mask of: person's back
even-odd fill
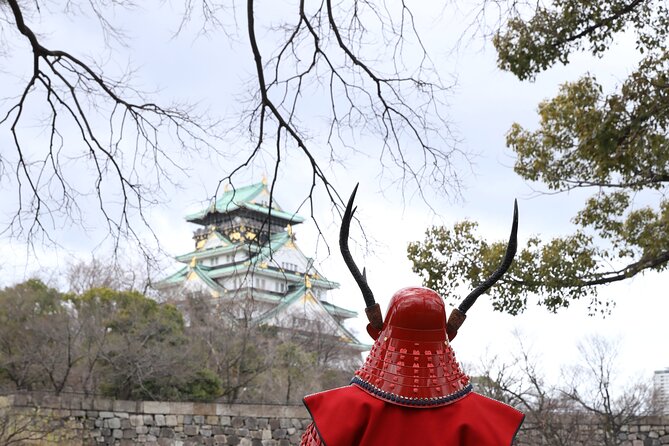
[[[379,446],[410,445],[433,446],[510,446],[525,415],[511,407],[473,392],[468,377],[462,373],[448,341],[443,300],[435,291],[424,288],[406,288],[395,294],[391,301],[385,323],[364,365],[356,372],[351,385],[307,396],[304,402],[313,420],[302,439],[302,446]],[[414,324],[424,325],[422,330]]]
[[[340,248],[345,261],[361,289],[370,323],[366,329],[375,342],[362,367],[356,372],[349,386],[323,392],[305,397],[304,402],[313,420],[302,437],[301,446],[510,446],[524,418],[523,414],[510,406],[474,393],[469,378],[461,370],[450,344],[465,319],[465,314],[479,296],[491,287],[509,269],[516,251],[517,206],[514,206],[514,220],[507,250],[501,265],[490,277],[469,294],[451,314],[447,323],[444,301],[435,291],[425,288],[404,288],[393,295],[384,319],[364,276],[357,268],[348,249],[349,226],[354,212],[353,204],[357,185],[346,208],[340,233]]]

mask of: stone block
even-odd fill
[[[156,414],[155,416],[154,414],[155,425],[158,426],[165,426],[165,416],[161,414]]]
[[[189,415],[194,414],[194,403],[188,402],[169,402],[169,410],[164,412],[177,415]]]
[[[149,432],[149,428],[146,426],[141,425],[136,427],[135,430],[138,435],[144,435],[148,433]]]
[[[112,434],[114,438],[119,438],[117,439],[123,438],[123,431],[120,429],[114,429]]]
[[[252,417],[246,417],[244,420],[244,427],[251,430],[254,430],[258,428],[258,422],[256,418]]]
[[[227,437],[227,444],[233,446],[237,445],[240,443],[240,439],[236,435],[232,435]]]
[[[232,427],[237,428],[241,428],[244,424],[244,418],[242,417],[238,417],[238,416],[232,418],[231,423]]]
[[[217,410],[217,405],[208,403],[191,403],[193,408],[191,413],[199,415],[218,415]]]
[[[58,408],[63,407],[63,403],[60,397],[55,395],[47,394],[42,394],[40,400],[41,400],[39,405],[43,408],[47,407],[52,408]]]
[[[99,417],[102,418],[112,418],[114,417],[114,413],[110,411],[103,411],[99,412]]]
[[[270,429],[263,429],[262,431],[262,435],[261,439],[264,440],[271,440],[272,438],[272,433]]]
[[[103,399],[99,399],[97,398],[93,400],[93,410],[101,411],[110,412],[114,409],[113,408],[112,400]]]
[[[168,427],[162,427],[160,430],[160,438],[174,438],[175,436],[174,430]]]
[[[113,402],[113,412],[123,412],[134,413],[138,412],[137,401],[115,400]]]
[[[252,446],[252,443],[250,439],[246,438],[241,438],[240,441],[239,446]]]
[[[67,399],[63,401],[64,407],[66,407],[72,410],[81,410],[82,408],[82,398],[78,396],[72,395],[67,398]]]
[[[218,425],[219,423],[219,417],[215,415],[207,415],[205,418],[205,422],[210,425]]]
[[[152,415],[143,415],[143,423],[148,426],[150,426],[155,425],[155,421]]]
[[[161,414],[170,413],[170,403],[165,402],[149,401],[144,401],[142,405],[141,411],[147,414]]]
[[[143,426],[144,424],[143,416],[141,415],[130,415],[129,420],[131,426],[135,427],[139,426]]]
[[[104,421],[105,427],[107,427],[111,429],[120,429],[121,427],[121,420],[118,418],[109,418]]]
[[[281,429],[276,429],[272,431],[272,438],[277,440],[285,438],[287,433],[286,429],[283,429],[279,428]]]
[[[170,427],[177,426],[177,417],[174,415],[166,415],[165,418],[165,425]]]
[[[133,429],[123,429],[123,438],[127,439],[134,438],[137,436],[136,431]]]
[[[11,406],[18,407],[27,406],[29,399],[27,394],[18,393],[13,395],[8,396],[0,398],[0,407],[7,407]]]
[[[197,425],[184,425],[184,434],[190,436],[195,436],[199,433],[199,429]]]
[[[253,430],[251,431],[250,432],[250,438],[253,439],[262,439],[262,431],[260,430]]]
[[[221,416],[219,417],[220,421],[219,421],[221,426],[230,426],[231,424],[231,417],[229,416]]]

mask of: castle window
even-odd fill
[[[298,270],[298,266],[296,264],[287,262],[282,262],[281,265],[284,270],[296,272]]]
[[[262,289],[266,289],[266,280],[267,279],[255,277],[255,288]]]

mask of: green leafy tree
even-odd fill
[[[543,183],[552,194],[577,189],[592,190],[592,195],[573,219],[576,228],[573,234],[548,240],[533,236],[520,251],[511,270],[494,289],[493,303],[496,309],[516,314],[526,308],[530,296],[538,296],[538,302],[554,312],[577,299],[589,298],[591,311],[608,311],[611,303],[598,298],[598,286],[628,279],[646,271],[665,271],[669,263],[669,201],[665,198],[669,181],[669,155],[667,135],[669,124],[669,96],[667,39],[669,16],[666,3],[659,1],[592,1],[558,0],[547,6],[539,5],[529,19],[512,16],[494,37],[499,67],[513,73],[521,80],[529,79],[558,62],[566,64],[573,52],[586,50],[599,57],[610,48],[623,31],[634,33],[641,58],[636,67],[615,91],[606,93],[595,77],[588,74],[575,81],[563,84],[555,97],[539,104],[539,128],[531,131],[515,123],[507,134],[506,144],[517,154],[514,171],[527,181]],[[415,271],[421,274],[426,284],[444,293],[451,293],[457,285],[477,283],[494,269],[503,255],[503,243],[487,243],[476,234],[476,222],[460,222],[452,228],[437,227],[429,229],[423,242],[412,243],[408,250]]]
[[[192,352],[190,341],[185,335],[182,315],[173,305],[162,305],[138,292],[130,291],[125,292],[101,288],[87,291],[75,301],[81,319],[86,321],[87,330],[85,344],[89,346],[95,360],[89,367],[97,377],[99,387],[105,395],[126,399],[197,400],[209,400],[217,397],[221,392],[219,380],[208,371]]]
[[[77,322],[66,305],[62,294],[35,278],[0,291],[0,379],[15,389],[28,390],[50,390],[59,393],[65,389],[69,382],[73,371],[82,358],[79,346],[80,329]]]

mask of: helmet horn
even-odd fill
[[[381,330],[383,325],[383,319],[379,304],[375,302],[373,294],[368,284],[365,276],[365,272],[361,273],[353,259],[348,246],[350,223],[357,208],[353,207],[355,197],[359,183],[354,189],[349,199],[346,209],[342,218],[339,241],[340,250],[347,266],[361,290],[366,306],[365,312],[372,328],[377,330]]]
[[[457,335],[458,330],[463,323],[466,317],[466,313],[475,302],[479,296],[486,292],[490,288],[505,274],[512,264],[517,248],[518,211],[517,200],[514,200],[514,212],[511,232],[504,258],[501,264],[498,268],[492,275],[473,290],[462,302],[457,309],[454,309],[450,314],[447,325],[447,331],[450,341]]]

